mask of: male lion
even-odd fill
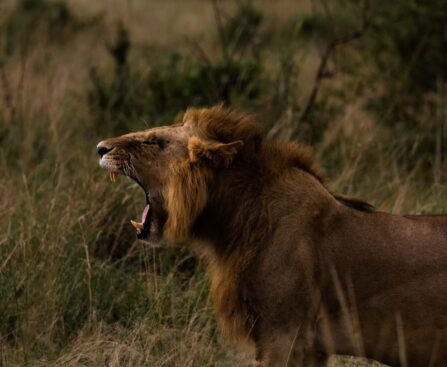
[[[332,194],[323,184],[318,169],[308,150],[294,143],[285,144],[266,141],[258,124],[252,117],[219,107],[205,109],[188,109],[181,123],[125,135],[100,142],[97,147],[101,166],[109,171],[113,180],[118,173],[132,178],[144,189],[147,203],[140,222],[133,222],[138,236],[156,242],[163,238],[172,243],[190,241],[207,262],[212,282],[211,291],[223,333],[234,340],[254,342],[257,366],[324,366],[330,354],[337,353],[369,357],[394,366],[447,366],[447,216],[402,216],[378,212],[362,201]]]

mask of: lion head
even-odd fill
[[[259,154],[263,139],[262,128],[253,117],[219,106],[203,109],[189,109],[185,112],[181,123],[146,130],[104,140],[96,146],[100,157],[99,165],[109,171],[112,181],[119,174],[129,177],[137,182],[145,192],[146,205],[140,221],[131,221],[137,232],[137,237],[152,242],[158,242],[163,236],[170,242],[178,242],[189,237],[194,223],[207,204],[210,194],[216,190],[217,175],[234,167],[244,165],[248,167],[259,161]],[[301,149],[296,155],[298,164],[311,167],[310,159]],[[276,151],[271,149],[269,154],[276,155]],[[289,154],[292,162],[294,158],[293,154]]]

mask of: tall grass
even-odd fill
[[[161,68],[170,69],[162,60],[180,49],[189,51],[187,61],[176,69],[182,76],[175,86],[182,88],[202,81],[197,74],[190,75],[191,70],[209,72],[198,67],[196,40],[214,65],[222,65],[224,72],[228,62],[209,33],[216,33],[210,2],[201,1],[160,3],[139,1],[129,2],[67,2],[71,7],[52,7],[51,18],[41,18],[37,26],[31,21],[35,10],[16,10],[27,1],[0,1],[0,44],[2,51],[0,61],[0,365],[67,366],[223,366],[248,365],[251,355],[245,351],[235,351],[220,337],[208,291],[208,279],[202,264],[196,263],[187,250],[151,249],[136,240],[129,222],[143,208],[142,192],[125,178],[112,185],[96,165],[95,146],[98,141],[117,132],[142,128],[180,112],[167,108],[154,112],[148,107],[130,104],[136,115],[119,125],[114,114],[105,119],[92,106],[89,96],[95,87],[92,70],[107,83],[113,80],[114,68],[110,52],[116,39],[116,21],[120,20],[128,31],[132,45],[128,62],[135,78],[129,88],[137,88]],[[442,149],[423,147],[433,141],[434,131],[443,130],[445,123],[445,94],[439,89],[436,119],[421,116],[422,131],[397,133],[390,127],[382,126],[355,97],[331,122],[317,145],[317,153],[327,171],[331,189],[367,199],[379,208],[396,212],[443,212],[447,207],[443,188],[445,163]],[[283,118],[289,102],[281,105],[284,110],[279,111],[277,102],[283,92],[280,75],[287,70],[272,50],[263,50],[266,60],[257,95],[250,96],[246,89],[236,97],[235,104],[263,110],[268,125]],[[261,29],[278,30],[292,12],[309,12],[307,4],[284,0],[276,2],[258,2],[264,18]],[[309,86],[299,86],[315,68],[308,60],[288,92],[298,101]],[[277,43],[279,54],[287,42],[274,35],[259,41]],[[346,358],[332,361],[334,365],[369,363]],[[165,32],[161,38],[156,37],[161,13]],[[62,38],[44,24],[60,27]],[[235,4],[229,4],[223,12],[235,14]],[[186,38],[175,24],[184,24],[187,34]],[[236,51],[232,62],[244,61]],[[316,60],[315,49],[310,49],[309,54]],[[183,102],[194,94],[178,97]],[[148,121],[147,111],[154,114]],[[209,14],[204,23],[202,14]]]

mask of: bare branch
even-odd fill
[[[9,120],[13,122],[15,115],[15,106],[13,98],[13,94],[11,90],[11,86],[5,70],[5,66],[4,65],[0,63],[0,81],[2,88],[1,88],[3,92],[3,101],[6,108],[9,112]]]
[[[208,66],[211,66],[212,64],[211,60],[210,59],[206,53],[197,41],[188,39],[186,39],[186,43],[191,46],[192,50],[196,52],[198,56],[202,61],[202,62]]]
[[[227,41],[225,35],[222,19],[222,15],[221,10],[218,3],[218,0],[211,0],[212,5],[218,33],[221,46],[221,48],[223,56],[227,56]]]
[[[362,14],[362,19],[359,28],[348,35],[343,37],[335,38],[328,43],[321,57],[319,66],[317,70],[311,91],[300,118],[303,121],[307,119],[315,104],[321,85],[322,80],[326,78],[330,74],[328,70],[328,65],[331,58],[337,47],[347,44],[363,36],[370,24],[369,1],[366,0],[363,5]]]

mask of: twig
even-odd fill
[[[333,39],[326,47],[321,57],[320,62],[311,91],[300,118],[301,121],[305,121],[308,117],[313,108],[320,89],[322,80],[326,78],[329,75],[328,70],[328,64],[331,57],[337,47],[351,42],[361,37],[368,28],[370,24],[369,1],[365,1],[362,12],[362,21],[359,28],[352,33],[346,36]]]
[[[5,269],[8,263],[11,259],[14,254],[18,248],[20,243],[18,241],[17,243],[12,250],[8,255],[1,265],[0,268],[0,275],[3,271],[3,269]],[[0,245],[4,243],[6,243],[6,241],[10,239],[7,238],[0,242]]]
[[[220,8],[218,4],[218,0],[211,0],[212,5],[213,7],[213,11],[216,22],[217,29],[221,46],[223,57],[227,56],[227,41],[225,35],[222,19],[222,16]]]
[[[404,331],[403,322],[402,317],[400,313],[396,313],[396,318],[397,340],[398,346],[399,362],[402,367],[407,367],[408,365],[407,360],[406,347]]]
[[[87,287],[88,292],[89,308],[89,317],[88,322],[91,327],[93,321],[95,321],[95,315],[93,305],[93,287],[92,282],[93,278],[92,273],[92,269],[88,245],[85,237],[84,230],[81,219],[79,219],[79,224],[81,231],[83,246],[85,254],[86,260]]]
[[[20,50],[20,71],[19,78],[16,89],[17,89],[16,95],[15,106],[15,113],[18,121],[23,119],[25,106],[24,108],[25,101],[24,103],[24,95],[26,84],[27,71],[27,67],[30,49],[30,40],[28,36],[25,41]]]
[[[211,60],[201,46],[196,41],[188,39],[186,39],[187,44],[189,44],[193,50],[194,51],[196,52],[198,56],[203,62],[205,64],[208,66],[211,66],[212,64]]]
[[[10,122],[15,120],[15,106],[11,89],[11,86],[8,79],[6,74],[4,65],[0,63],[0,81],[2,86],[3,94],[3,98],[5,106],[9,112],[9,120]]]

